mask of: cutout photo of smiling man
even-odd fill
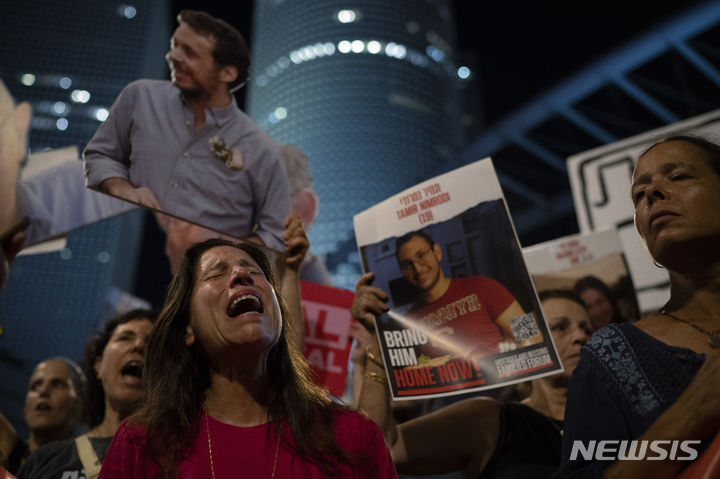
[[[170,69],[171,81],[138,80],[125,87],[116,100],[106,121],[102,124],[83,152],[88,187],[92,188],[238,238],[247,239],[276,250],[284,251],[283,220],[292,211],[284,161],[278,145],[239,109],[232,91],[242,86],[248,80],[250,60],[248,49],[241,34],[229,24],[204,12],[184,10],[177,17],[179,25],[172,36],[166,59]]]

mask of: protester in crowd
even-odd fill
[[[350,335],[354,340],[351,348],[349,360],[351,365],[350,370],[350,404],[354,407],[359,407],[362,386],[365,379],[365,364],[368,360],[366,349],[374,340],[373,333],[369,331],[360,322],[352,321],[350,329]],[[401,423],[428,413],[434,409],[436,402],[436,398],[425,399],[396,401],[391,403],[392,414],[395,422]]]
[[[716,393],[720,382],[720,316],[720,214],[720,147],[702,138],[684,135],[671,137],[656,144],[640,155],[632,177],[632,198],[635,209],[635,225],[653,259],[669,271],[671,285],[670,298],[663,307],[633,324],[613,324],[597,332],[584,348],[570,385],[563,441],[563,462],[556,477],[630,477],[674,478],[688,462],[676,458],[693,456],[686,449],[700,452],[700,443],[673,446],[672,441],[701,441],[716,435],[720,426],[720,396]],[[600,440],[609,440],[611,445],[625,441],[624,452],[612,447],[600,455],[611,460],[599,460],[592,446]],[[628,454],[641,458],[662,456],[657,449],[665,452],[665,460],[612,460]]]
[[[612,292],[605,282],[594,276],[589,275],[581,278],[575,283],[573,290],[582,300],[584,304],[593,325],[593,329],[597,330],[611,323],[619,323],[625,321],[621,313],[616,300]]]
[[[84,374],[76,363],[66,358],[56,357],[41,362],[35,368],[30,379],[23,410],[23,415],[29,431],[28,447],[31,452],[43,445],[54,441],[71,438],[80,419],[81,411],[81,396],[84,389]]]
[[[48,443],[71,438],[80,419],[81,407],[80,397],[84,387],[84,376],[80,368],[75,362],[63,357],[56,357],[40,362],[33,370],[26,394],[23,415],[29,431],[29,438],[26,442],[19,438],[11,424],[0,414],[0,447],[8,462],[6,466],[10,472],[15,472],[29,453]]]
[[[287,323],[292,320],[277,290],[272,269],[263,251],[249,243],[236,244],[220,239],[210,239],[187,250],[177,274],[172,281],[158,323],[149,343],[146,373],[148,388],[146,402],[142,410],[121,426],[108,453],[100,478],[177,476],[184,477],[235,477],[240,470],[245,477],[396,477],[389,454],[377,426],[363,416],[331,401],[326,392],[312,383],[300,349],[288,338]]]
[[[254,124],[239,108],[231,91],[247,82],[250,61],[249,52],[241,34],[229,24],[204,12],[184,10],[177,17],[179,24],[172,37],[170,50],[166,55],[172,81],[138,80],[128,85],[118,96],[108,116],[84,150],[84,156],[88,186],[205,226],[237,238],[249,239],[277,250],[282,250],[283,221],[290,212],[290,198],[284,163],[277,144]]]
[[[390,395],[378,343],[374,336],[369,344],[365,344],[366,359],[359,405],[380,427],[389,446],[398,472],[410,474],[438,474],[461,470],[467,478],[522,477],[542,478],[551,476],[559,464],[563,417],[568,382],[579,358],[580,349],[592,333],[589,320],[581,301],[571,291],[550,290],[539,293],[542,307],[564,368],[563,373],[533,380],[530,395],[520,403],[514,402],[503,403],[489,397],[477,397],[457,402],[422,417],[397,425],[391,413]],[[373,327],[374,316],[386,311],[386,294],[378,288],[371,286],[372,272],[360,277],[356,289],[356,298],[352,308],[353,316],[368,327]]]
[[[299,280],[299,272],[304,256],[308,253],[309,244],[302,221],[299,215],[292,212],[284,221],[285,230],[283,234],[284,249],[287,253],[283,258],[276,258],[275,266],[279,271],[279,285],[283,296],[292,312],[292,317],[300,320],[287,324],[293,341],[302,349],[304,344],[304,327]],[[166,251],[173,276],[178,271],[185,251],[194,244],[213,238],[219,238],[231,241],[238,239],[180,220],[169,218],[167,222]]]
[[[89,479],[96,478],[108,447],[121,421],[135,411],[143,396],[143,376],[146,346],[156,316],[154,312],[146,310],[132,310],[109,321],[87,345],[82,365],[87,381],[83,396],[83,412],[90,431],[75,439],[54,442],[39,448],[29,456],[18,472],[18,479],[64,479],[68,477],[85,477]]]

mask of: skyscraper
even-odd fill
[[[253,69],[246,100],[248,112],[258,124],[279,142],[296,144],[307,154],[320,202],[320,214],[309,235],[314,253],[324,255],[337,285],[352,287],[359,271],[352,225],[352,215],[426,178],[429,172],[456,153],[461,144],[458,66],[455,61],[453,16],[447,2],[427,0],[358,0],[350,3],[333,0],[294,2],[279,0],[261,0],[255,4],[252,45]]]

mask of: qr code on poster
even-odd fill
[[[510,324],[513,335],[516,341],[518,341],[534,337],[540,334],[534,317],[531,313],[527,313],[510,319]]]

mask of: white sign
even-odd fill
[[[639,155],[653,144],[665,137],[677,134],[696,134],[712,140],[720,139],[720,109],[711,112],[572,156],[568,158],[568,171],[580,230],[584,233],[607,227],[616,228],[620,236],[637,293],[641,311],[647,312],[663,305],[669,297],[669,279],[666,271],[655,266],[635,229],[633,219],[634,211],[630,197],[632,171]]]

